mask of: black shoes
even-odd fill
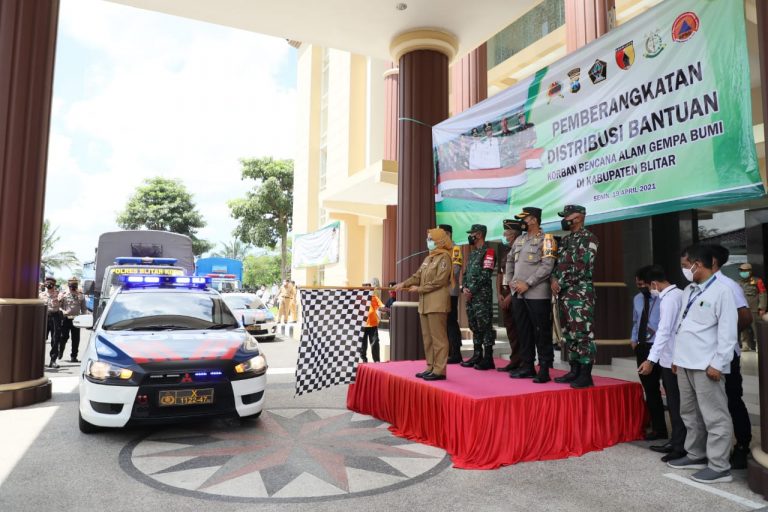
[[[509,372],[517,369],[520,368],[520,362],[514,363],[511,362],[505,366],[500,368],[496,368],[497,371],[502,372]]]
[[[667,462],[685,457],[688,454],[684,451],[672,451],[661,457],[661,461],[663,462]]]
[[[415,374],[415,377],[420,378],[425,378],[426,376],[431,374],[433,372],[430,370],[426,370]]]
[[[668,439],[668,435],[665,433],[650,432],[645,435],[644,440],[647,441],[651,441],[664,440]]]
[[[526,366],[522,366],[514,371],[510,372],[509,376],[516,379],[531,378],[535,377],[536,375],[535,369],[531,365],[530,367]]]
[[[474,348],[473,355],[467,360],[459,364],[467,368],[474,367],[475,364],[480,361],[482,354],[482,349],[480,344],[474,344]]]
[[[423,376],[423,380],[428,381],[446,380],[446,375],[441,375],[435,374],[431,372]]]
[[[731,469],[747,469],[747,460],[750,453],[749,447],[737,444],[734,448],[730,458]]]
[[[463,359],[459,356],[457,357],[449,357],[447,360],[447,364],[459,364],[463,362]]]
[[[576,389],[581,389],[594,386],[593,380],[591,375],[592,367],[592,363],[588,364],[581,364],[579,369],[579,373],[577,377],[571,383],[571,388]]]
[[[570,362],[570,371],[561,377],[557,377],[553,380],[557,383],[570,383],[576,380],[579,374],[581,366],[579,362]]]
[[[549,365],[545,364],[540,364],[538,373],[533,379],[533,383],[545,383],[551,380],[549,373]]]
[[[76,358],[71,358],[69,361],[69,362],[74,363],[81,363],[79,362],[81,361]]]
[[[674,450],[672,444],[668,442],[662,445],[653,445],[649,447],[652,451],[660,453],[672,453]],[[646,440],[648,440],[647,438],[646,436]]]
[[[48,364],[47,366],[50,368],[57,369],[61,367],[56,363],[56,360],[52,359],[51,359]]]

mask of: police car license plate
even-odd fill
[[[177,406],[192,405],[209,404],[213,402],[213,398],[214,392],[213,388],[207,388],[203,389],[168,390],[159,392],[159,406]]]

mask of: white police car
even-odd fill
[[[89,433],[101,427],[122,427],[126,425],[184,421],[188,419],[213,416],[257,417],[263,409],[266,381],[267,361],[256,340],[245,331],[218,293],[209,288],[210,278],[192,277],[130,275],[122,277],[123,285],[110,299],[94,327],[91,315],[77,316],[76,325],[94,328],[81,364],[79,426],[82,432]]]
[[[274,315],[256,294],[248,293],[227,293],[222,295],[223,299],[235,316],[244,326],[249,333],[261,341],[275,341],[277,328],[275,321]]]

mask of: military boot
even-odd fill
[[[473,354],[469,359],[459,364],[463,367],[474,367],[475,363],[476,363],[481,359],[482,355],[482,345],[479,343],[474,343],[473,345],[474,349]]]
[[[549,372],[550,365],[545,363],[540,363],[539,370],[535,378],[533,378],[533,383],[545,383],[551,380]]]
[[[509,377],[517,379],[531,378],[536,376],[536,371],[532,364],[528,365],[522,364],[518,369],[510,372]]]
[[[576,380],[580,372],[581,364],[577,361],[570,361],[570,371],[562,376],[561,377],[557,377],[553,380],[557,383],[568,383],[572,382]]]
[[[582,364],[578,376],[571,384],[571,388],[578,389],[594,386],[593,380],[591,375],[592,367],[592,363],[587,364]]]
[[[493,358],[493,346],[484,346],[483,349],[484,353],[482,359],[477,362],[474,366],[474,369],[479,370],[487,370],[495,368],[495,364]]]

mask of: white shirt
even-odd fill
[[[659,301],[660,317],[654,341],[647,359],[653,363],[657,363],[664,368],[671,368],[674,353],[675,339],[675,331],[680,313],[683,291],[672,284],[659,293]]]
[[[721,270],[714,274],[716,275],[718,279],[729,288],[732,294],[737,310],[743,308],[749,308],[749,306],[746,297],[742,288],[737,282],[723,274]],[[737,355],[741,356],[741,348],[740,343],[736,343],[735,351]],[[738,332],[738,324],[737,326],[737,334]]]
[[[725,374],[730,373],[730,365],[737,342],[737,314],[731,290],[714,275],[705,282],[700,284],[693,283],[686,288],[683,294],[676,332],[673,362],[676,366],[687,369],[705,370],[709,365]]]

